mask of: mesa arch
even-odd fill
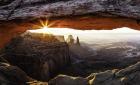
[[[18,35],[24,32],[29,29],[36,29],[40,27],[41,26],[40,21],[41,20],[44,22],[48,21],[47,22],[49,27],[56,27],[61,28],[65,27],[70,28],[86,30],[94,29],[98,30],[105,29],[113,29],[123,27],[128,27],[134,29],[140,30],[140,26],[139,22],[140,16],[140,1],[138,0],[87,0],[57,0],[53,1],[45,2],[45,0],[6,0],[9,2],[4,2],[4,4],[0,4],[0,48],[4,47],[13,37]]]

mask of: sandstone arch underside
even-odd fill
[[[36,29],[40,27],[41,25],[40,21],[47,22],[49,27],[57,27],[61,28],[65,27],[77,29],[84,29],[82,30],[89,29],[95,29],[99,30],[104,29],[112,29],[122,27],[130,27],[130,28],[139,30],[140,28],[139,20],[140,18],[140,1],[138,0],[52,0],[5,0],[1,0],[0,7],[0,43],[1,41],[0,47],[2,47],[13,37],[24,32],[28,29]]]

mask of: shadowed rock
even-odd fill
[[[88,85],[88,80],[86,78],[78,77],[73,77],[64,75],[60,75],[50,81],[49,84],[50,85]]]
[[[41,84],[45,85],[49,85],[48,84],[47,82],[43,82],[37,81],[28,76],[25,72],[16,66],[11,65],[6,61],[8,60],[5,60],[1,55],[0,57],[0,85],[43,85]]]
[[[116,70],[118,69],[113,70],[109,70],[104,72],[96,73],[94,73],[89,76],[85,78],[77,77],[72,77],[68,76],[60,75],[50,81],[49,80],[49,85],[139,85],[140,83],[140,62],[139,62],[134,65],[128,67],[121,70]]]
[[[16,84],[24,85],[27,83],[25,82],[33,81],[33,79],[27,76],[26,73],[19,68],[15,66],[10,65],[5,59],[0,56],[0,84],[3,85],[18,85]]]

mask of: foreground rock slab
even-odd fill
[[[49,80],[49,85],[139,85],[140,83],[140,62],[139,62],[134,65],[128,67],[121,70],[116,69],[112,70],[109,70],[104,72],[98,73],[94,73],[89,76],[85,78],[78,77],[74,77],[62,75],[60,75],[50,81]]]
[[[43,84],[44,85],[48,85],[47,82],[40,82],[35,80],[30,77],[22,70],[18,67],[16,66],[10,65],[8,61],[3,58],[1,54],[0,56],[0,85],[34,85],[32,84],[36,85],[40,85]]]

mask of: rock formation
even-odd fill
[[[34,29],[41,28],[40,20],[45,23],[47,22],[48,27],[64,27],[78,29],[99,29],[97,30],[104,29],[112,29],[122,27],[129,27],[133,29],[137,29],[140,30],[139,20],[140,18],[140,0],[0,0],[0,48],[3,48],[6,44],[11,43],[5,48],[5,52],[3,56],[5,58],[9,61],[5,63],[0,63],[0,84],[15,85],[24,85],[28,83],[33,84],[36,82],[27,76],[28,75],[39,80],[47,80],[55,74],[56,70],[59,71],[61,67],[63,67],[68,63],[69,59],[69,53],[67,44],[64,42],[57,42],[56,38],[54,38],[47,36],[35,39],[31,36],[21,36],[11,41],[12,38],[24,32],[29,29]],[[140,83],[140,63],[131,66],[127,68],[120,70],[111,70],[99,73],[92,73],[88,78],[77,77],[63,76],[59,76],[49,81],[49,85],[139,85]],[[52,40],[51,42],[45,42],[48,41],[45,37]],[[63,41],[62,37],[58,37]],[[48,85],[44,82],[43,85]],[[42,82],[37,81],[38,83],[42,83]],[[21,71],[24,70],[25,72]]]
[[[29,85],[36,84],[41,85],[39,84],[48,85],[46,81],[46,83],[44,82],[40,82],[35,80],[30,77],[22,70],[16,66],[10,65],[8,61],[3,58],[1,54],[0,57],[0,85]]]
[[[68,40],[66,40],[69,45],[74,44],[75,41],[73,35],[69,35],[67,39]]]
[[[43,34],[36,34],[29,35],[25,33],[24,35],[14,38],[6,47],[3,53],[4,53],[4,55],[3,57],[8,60],[11,64],[16,65],[26,72],[27,74],[33,78],[44,81],[46,81],[54,76],[60,71],[60,69],[64,67],[70,63],[69,53],[69,49],[67,44],[65,42],[61,42],[56,39],[53,35]]]
[[[139,15],[140,9],[139,11],[140,1],[138,0],[123,0],[125,1],[119,0],[66,0],[57,0],[53,1],[43,0],[34,0],[36,1],[30,0],[16,0],[12,1],[10,0],[6,0],[8,1],[2,4],[1,3],[0,12],[0,20],[18,19],[23,19],[31,17],[35,18],[46,17],[66,16],[73,15],[77,15],[93,13],[96,14],[94,13],[100,14],[104,16],[120,16],[127,17],[131,18],[140,19],[140,13]],[[54,2],[56,3],[52,3],[48,4],[48,2]],[[55,1],[59,1],[60,2],[55,2]],[[0,1],[2,2],[4,0]],[[101,14],[104,13],[106,14]]]
[[[111,29],[113,28],[126,26],[130,27],[134,29],[139,29],[140,27],[138,24],[139,22],[140,16],[139,12],[140,12],[139,8],[140,8],[139,0],[93,0],[34,0],[36,1],[32,0],[1,0],[0,9],[0,20],[2,20],[1,24],[4,21],[9,21],[3,23],[10,23],[9,20],[14,20],[11,22],[17,23],[16,20],[18,19],[22,19],[25,21],[20,23],[26,25],[26,27],[33,27],[33,24],[37,24],[39,22],[34,19],[39,19],[43,17],[43,18],[47,18],[48,23],[49,27],[69,27],[77,29],[79,28],[82,29]],[[59,18],[50,18],[52,17],[61,17]],[[93,16],[88,16],[88,14],[90,14]],[[32,21],[32,23],[31,23],[27,21]],[[76,18],[71,18],[74,16]],[[119,23],[114,23],[117,21]],[[82,18],[81,15],[84,15]],[[84,24],[83,22],[84,19]],[[28,26],[27,24],[28,22]],[[131,22],[131,26],[130,24]]]
[[[18,35],[24,32],[28,29],[34,29],[38,28],[42,26],[39,21],[41,20],[44,22],[48,21],[48,26],[51,27],[66,27],[78,29],[112,29],[122,27],[128,27],[139,30],[140,28],[139,22],[140,16],[139,12],[140,12],[139,8],[140,8],[139,0],[0,0],[0,29],[0,39],[1,45],[0,43],[0,48],[4,47],[4,45],[8,43],[12,37],[13,38],[16,35]]]
[[[73,35],[68,35],[68,39],[67,37],[66,42],[70,45],[74,45],[74,44],[78,46],[80,46],[80,41],[78,35],[75,40],[73,36]]]
[[[85,78],[77,77],[73,77],[62,75],[60,75],[50,81],[49,80],[49,85],[139,85],[140,83],[140,62],[136,63],[135,65],[133,65],[121,70],[116,69],[112,70],[109,70],[104,72],[98,73],[94,73],[89,76]]]
[[[76,43],[74,43],[80,46],[80,41],[78,36],[76,39]]]
[[[48,84],[44,82],[42,82],[36,81],[26,75],[25,72],[24,72],[17,67],[13,66],[12,66],[5,60],[1,57],[0,58],[0,78],[1,76],[0,82],[1,80],[0,84],[11,85],[43,85],[139,85],[140,73],[140,62],[137,63],[133,65],[126,68],[120,70],[118,69],[110,70],[103,72],[98,73],[94,73],[85,78],[79,77],[73,77],[64,75],[60,75],[49,81]]]

